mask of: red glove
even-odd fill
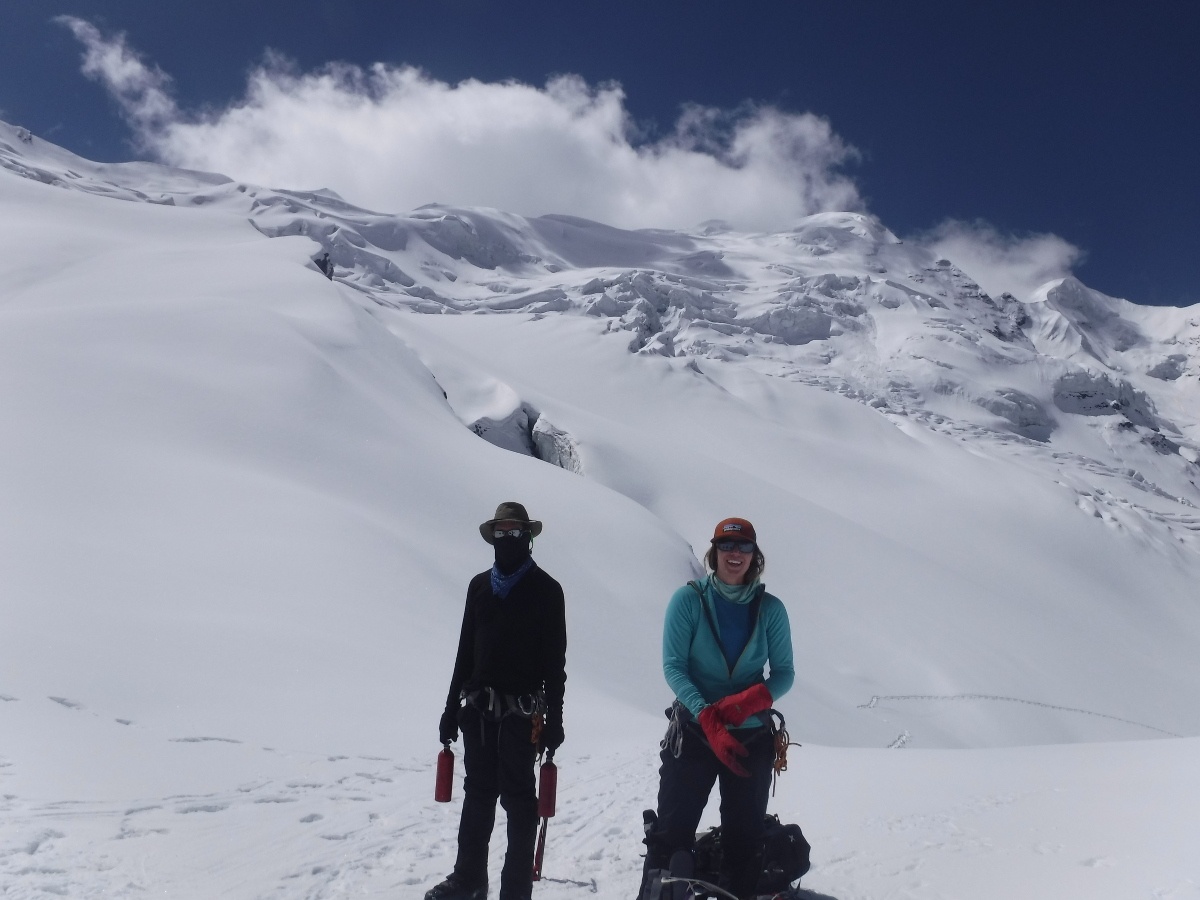
[[[718,718],[723,722],[734,727],[741,726],[750,716],[770,708],[773,700],[769,691],[763,683],[758,683],[736,694],[725,697],[713,704]]]
[[[737,775],[747,778],[749,774],[737,760],[736,756],[744,757],[748,755],[746,748],[734,738],[719,717],[715,705],[710,705],[700,712],[698,719],[711,748],[718,759]]]

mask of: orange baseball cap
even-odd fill
[[[740,518],[726,518],[717,524],[712,540],[713,543],[722,540],[748,540],[756,543],[756,533],[753,525],[747,520]]]

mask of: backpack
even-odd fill
[[[811,848],[798,825],[781,823],[777,815],[765,814],[762,866],[756,894],[772,896],[787,893],[794,882],[809,871]],[[686,885],[662,880],[668,876],[695,879],[717,886],[722,859],[721,826],[715,826],[697,837],[692,851],[679,851],[672,857],[670,869],[654,869],[646,873],[639,896],[640,900],[673,900],[691,895]],[[644,810],[643,815],[648,845],[658,823],[655,810]]]
[[[787,890],[809,870],[811,847],[797,824],[782,824],[775,814],[765,814],[764,849],[761,874],[756,890],[759,895],[773,895]],[[695,878],[717,884],[722,858],[721,827],[717,826],[697,837],[693,850]]]

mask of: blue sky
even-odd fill
[[[526,214],[566,211],[626,226],[685,227],[706,218],[723,218],[740,227],[779,227],[791,216],[838,205],[869,210],[900,236],[941,240],[986,267],[1024,269],[1026,280],[1071,271],[1096,290],[1142,303],[1200,303],[1200,63],[1200,4],[1176,1],[1147,4],[900,2],[895,0],[728,2],[544,0],[211,0],[203,5],[140,0],[7,0],[0,36],[0,117],[93,160],[157,159],[285,188],[333,187],[354,203],[396,213],[428,201],[497,206]],[[140,65],[140,83],[120,89],[131,59]],[[87,46],[96,60],[87,73],[81,60]]]

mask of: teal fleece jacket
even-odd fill
[[[760,606],[746,646],[733,668],[727,662],[714,629],[719,627],[714,605],[717,600],[710,585],[711,575],[699,581],[704,598],[689,584],[677,589],[669,602],[665,619],[663,641],[663,667],[666,680],[680,702],[694,715],[711,703],[763,681],[776,702],[792,687],[795,677],[788,615],[781,600],[759,586]],[[762,720],[755,716],[747,720],[743,727],[762,725]],[[764,679],[764,667],[769,666],[770,675]],[[705,613],[702,603],[707,606],[711,619]]]

